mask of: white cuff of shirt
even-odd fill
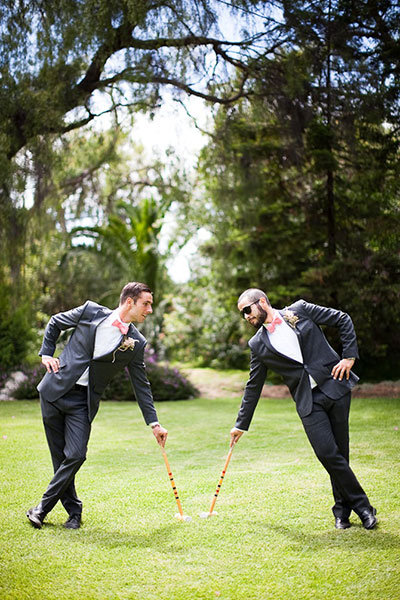
[[[242,432],[244,432],[247,430],[243,430],[236,427],[233,427],[234,430]]]
[[[150,424],[148,425],[152,428],[156,427],[154,426],[158,426],[161,424],[157,421],[155,422],[148,423]]]

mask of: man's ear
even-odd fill
[[[269,308],[269,305],[264,297],[261,297],[259,301],[263,309],[266,310]]]

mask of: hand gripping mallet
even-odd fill
[[[174,516],[179,520],[189,522],[193,519],[189,516],[185,515],[184,516],[182,507],[174,480],[168,460],[166,452],[164,448],[160,445],[167,471],[172,487],[177,504],[179,513]]]
[[[226,474],[227,469],[232,455],[235,443],[235,441],[231,446],[224,465],[220,478],[218,482],[217,486],[211,505],[209,512],[204,512],[200,513],[200,518],[207,518],[214,515],[216,515],[219,513],[214,512],[214,507],[219,493],[222,485],[223,480]]]

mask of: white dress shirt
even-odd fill
[[[293,359],[302,364],[304,364],[304,362],[298,337],[293,328],[282,318],[282,323],[278,325],[275,325],[275,329],[272,333],[268,331],[267,327],[268,323],[264,324],[271,344],[278,352]],[[309,376],[311,388],[317,387],[317,384],[310,374]],[[276,310],[274,314],[278,314]]]
[[[126,325],[130,323],[124,323],[119,316],[119,310],[115,309],[107,318],[99,324],[96,330],[93,358],[97,358],[108,353],[116,347],[122,335],[118,327],[111,325],[116,319]],[[76,384],[84,386],[88,386],[89,371],[89,367],[88,367],[77,381]]]

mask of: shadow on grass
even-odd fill
[[[188,552],[183,540],[181,545],[176,539],[171,544],[171,536],[176,536],[176,528],[182,526],[179,523],[150,529],[145,533],[141,533],[127,530],[116,529],[112,524],[101,527],[94,527],[84,524],[79,530],[73,530],[67,529],[61,524],[49,522],[45,522],[43,526],[43,531],[47,530],[59,536],[73,536],[74,543],[80,543],[83,545],[91,545],[109,549],[121,547],[132,548],[152,548],[160,552],[172,552],[179,553]]]
[[[378,552],[384,549],[396,549],[400,547],[400,536],[381,530],[379,525],[373,530],[365,530],[361,524],[353,523],[351,528],[346,530],[341,530],[306,532],[294,527],[269,524],[267,527],[278,535],[291,540],[297,545],[302,547],[302,552],[311,551],[320,551],[327,548],[347,544],[353,549],[361,550],[366,549],[376,550]]]

